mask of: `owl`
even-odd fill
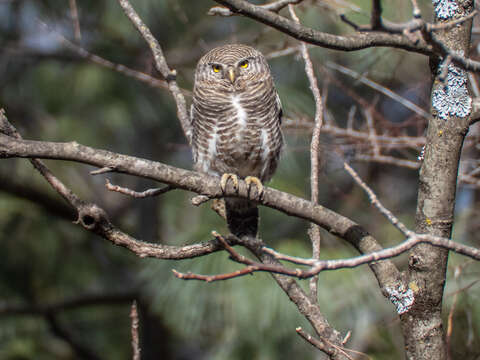
[[[283,142],[281,128],[282,108],[267,61],[260,52],[249,46],[237,44],[229,44],[212,49],[199,60],[196,69],[191,111],[192,131],[192,145],[195,169],[204,173],[221,177],[221,184],[223,191],[228,181],[232,181],[234,186],[238,187],[238,178],[244,179],[249,186],[256,185],[258,197],[263,191],[263,183],[270,180],[276,170]],[[238,198],[226,197],[225,204],[227,222],[230,232],[239,237],[247,236],[256,237],[258,224],[258,212],[257,203],[252,199],[248,200]]]

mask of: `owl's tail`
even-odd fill
[[[252,237],[256,237],[258,228],[258,224],[259,214],[257,205],[253,202],[248,200],[236,198],[225,198],[225,208],[228,227],[231,233],[240,238],[245,236]]]

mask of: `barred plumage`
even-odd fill
[[[234,174],[241,178],[253,176],[264,182],[270,180],[277,167],[279,156],[283,142],[280,126],[282,113],[280,100],[276,91],[267,61],[261,53],[249,46],[233,44],[215,48],[201,58],[196,69],[193,102],[191,109],[191,117],[193,129],[192,145],[195,167],[198,171],[219,176],[228,173]],[[226,198],[227,221],[231,232],[238,236],[255,236],[257,231],[258,211],[255,202],[234,198]]]

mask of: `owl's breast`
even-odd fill
[[[282,143],[279,120],[280,109],[276,101],[276,91],[272,88],[258,86],[244,91],[233,91],[225,92],[198,104],[194,109],[194,143],[199,144],[196,151],[194,144],[194,157],[196,153],[197,168],[202,171],[219,175],[226,173],[234,173],[242,177],[251,176],[256,176],[264,180],[269,179],[275,168]]]

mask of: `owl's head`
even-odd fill
[[[195,82],[209,82],[222,85],[226,87],[238,89],[253,81],[260,81],[265,80],[265,77],[270,77],[270,70],[267,62],[264,56],[258,51],[250,46],[238,44],[229,44],[212,49],[201,58],[197,65],[195,76]]]

